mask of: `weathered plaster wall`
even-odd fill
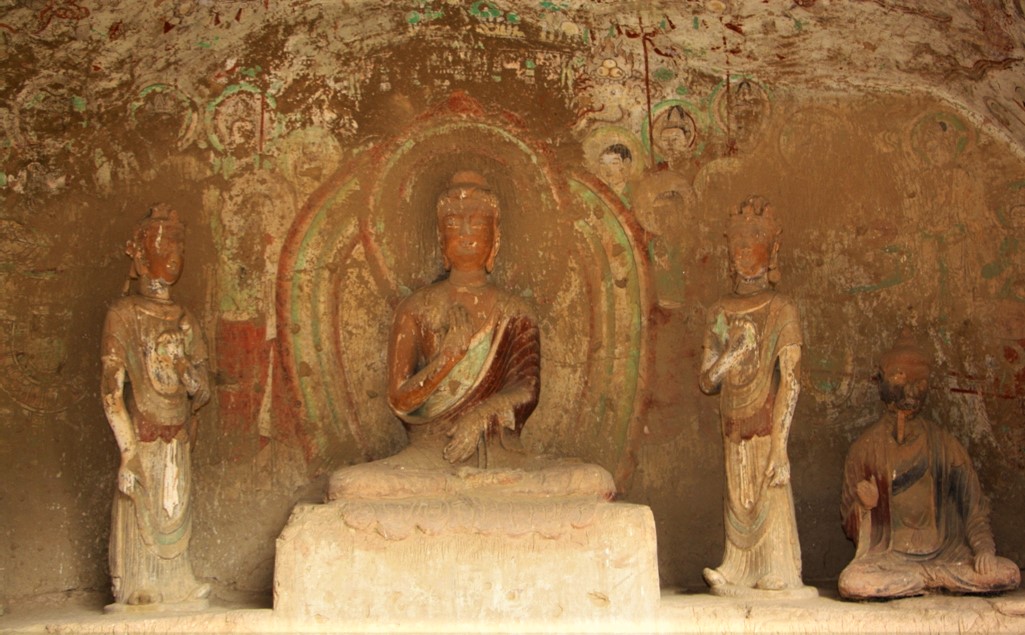
[[[506,204],[498,279],[538,304],[545,341],[542,400],[527,436],[538,447],[586,456],[614,470],[626,500],[651,504],[657,520],[663,584],[699,586],[699,571],[721,552],[721,456],[715,399],[699,394],[696,381],[704,308],[726,289],[722,221],[725,211],[752,192],[772,199],[784,223],[781,287],[801,305],[806,345],[791,456],[807,580],[832,581],[852,553],[838,520],[840,466],[849,443],[878,413],[872,363],[906,322],[926,333],[938,361],[930,410],[969,446],[994,504],[993,522],[1000,553],[1025,563],[1025,540],[1016,529],[1025,492],[1025,291],[1021,274],[1025,201],[1022,8],[1017,2],[932,3],[928,12],[910,3],[804,1],[785,7],[753,2],[646,3],[411,0],[384,3],[0,0],[0,355],[0,604],[40,595],[106,589],[106,544],[117,457],[97,396],[99,334],[107,304],[120,293],[128,268],[121,249],[134,223],[155,200],[174,204],[188,221],[188,265],[175,294],[201,317],[214,355],[217,395],[202,415],[195,476],[198,504],[193,546],[197,571],[223,594],[269,594],[274,540],[295,501],[318,499],[327,469],[383,455],[403,442],[382,404],[383,345],[391,307],[406,291],[438,275],[430,202],[451,170],[473,164],[488,173]],[[600,153],[617,142],[633,153],[623,199],[601,181]]]

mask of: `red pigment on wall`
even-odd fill
[[[255,431],[264,389],[267,384],[267,372],[271,343],[267,341],[265,325],[250,321],[219,320],[216,337],[218,390],[221,423],[225,430]]]

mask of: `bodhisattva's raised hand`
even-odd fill
[[[746,353],[757,349],[757,336],[753,324],[749,321],[745,319],[733,323],[729,328],[728,335],[728,344],[726,352],[724,356],[730,358],[728,366],[733,366],[743,359]]]
[[[749,352],[757,349],[757,340],[753,325],[746,320],[740,320],[730,325],[727,335],[727,342],[725,350],[715,360],[707,372],[707,383],[715,385],[719,384],[725,374],[744,360]]]

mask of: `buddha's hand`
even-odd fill
[[[785,452],[771,452],[769,462],[764,475],[769,479],[769,487],[780,487],[786,485],[790,482],[790,465],[789,460]]]
[[[856,494],[861,505],[867,510],[873,509],[878,505],[879,493],[879,488],[875,476],[873,475],[868,479],[862,480],[856,486]]]
[[[141,461],[136,453],[132,452],[122,454],[121,462],[118,473],[118,489],[123,493],[129,496],[133,495],[137,484],[140,484],[141,465]]]
[[[455,361],[462,359],[468,348],[474,333],[470,316],[464,306],[454,303],[448,310],[448,328],[441,342],[441,354],[450,360]]]
[[[443,450],[443,457],[452,464],[460,463],[472,457],[477,450],[478,444],[487,429],[494,414],[490,409],[485,407],[481,404],[456,419],[447,432],[451,440]]]
[[[974,569],[978,574],[985,575],[990,575],[997,569],[997,560],[995,554],[986,552],[976,554],[974,562]]]

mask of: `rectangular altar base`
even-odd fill
[[[346,523],[340,505],[298,505],[277,542],[274,588],[274,614],[288,619],[318,622],[365,619],[398,621],[419,620],[645,620],[655,617],[660,597],[653,515],[647,506],[619,503],[599,503],[584,527],[567,526],[557,537],[545,537],[531,530],[519,536],[502,533],[495,514],[516,513],[515,505],[507,508],[491,502],[472,523],[483,531],[464,526],[451,531],[415,530],[400,539],[388,539],[361,515],[379,512],[381,502],[358,510],[360,530]],[[426,517],[437,519],[442,509],[427,510]],[[555,501],[549,511],[553,514],[565,513]]]

